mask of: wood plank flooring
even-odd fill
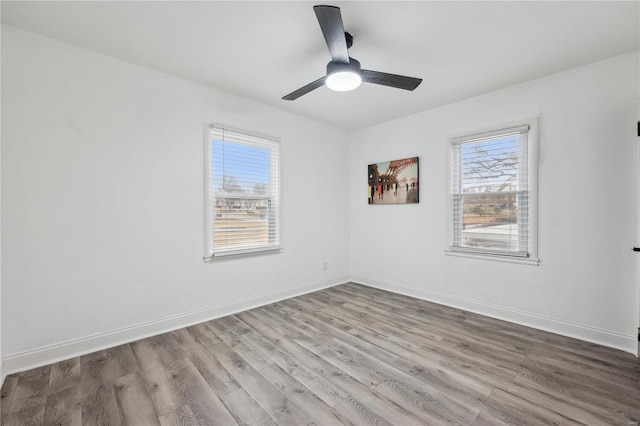
[[[1,425],[238,425],[326,425],[343,424],[366,425],[467,425],[538,424],[636,425],[640,423],[640,362],[631,354],[356,284],[347,284],[317,292],[7,377],[1,393]]]

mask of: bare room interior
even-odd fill
[[[1,12],[0,421],[1,425],[365,425],[640,424],[640,228],[640,211],[640,4],[636,1],[345,1],[326,3],[299,1],[2,1]]]

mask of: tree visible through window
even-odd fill
[[[528,125],[498,132],[458,139],[452,142],[452,190],[453,240],[452,249],[473,251],[520,256],[528,256],[529,182],[528,157]]]
[[[210,256],[243,253],[276,249],[280,249],[279,184],[279,143],[266,138],[254,136],[235,130],[231,130],[213,126],[211,130],[210,139],[207,144],[207,189],[206,193],[207,209],[207,250]]]

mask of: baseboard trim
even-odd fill
[[[598,344],[638,355],[638,345],[635,337],[616,332],[540,315],[474,300],[443,292],[424,289],[402,283],[385,281],[363,276],[354,275],[351,280],[356,283],[444,305],[488,316],[502,320],[569,337]]]
[[[273,303],[282,300],[346,283],[350,281],[350,276],[346,275],[319,281],[302,284],[244,299],[193,311],[106,332],[88,336],[9,355],[3,358],[3,381],[5,375],[11,374],[61,361],[163,333]]]

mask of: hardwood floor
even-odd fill
[[[6,378],[1,394],[1,420],[3,425],[205,425],[214,424],[352,425],[537,424],[637,425],[640,421],[640,362],[631,354],[352,283],[340,286],[10,376]]]

